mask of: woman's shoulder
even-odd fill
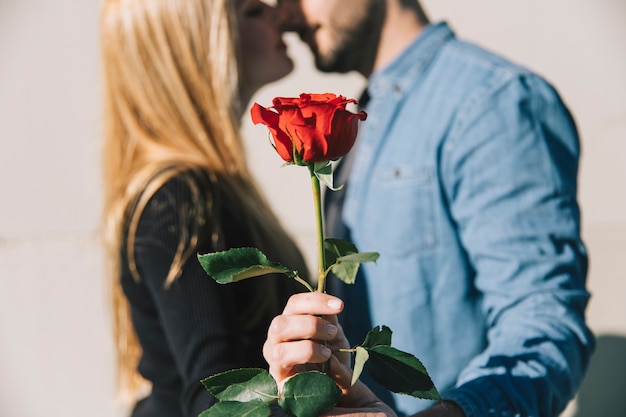
[[[176,172],[164,172],[154,177],[147,185],[135,209],[138,217],[137,232],[138,237],[144,235],[150,236],[156,234],[162,238],[167,237],[174,238],[177,242],[182,235],[194,235],[206,226],[209,219],[216,213],[217,186],[215,181],[207,171],[189,169],[184,171]]]
[[[211,174],[205,171],[197,169],[190,169],[179,172],[171,173],[166,171],[156,176],[152,179],[144,192],[150,192],[150,189],[155,190],[149,200],[149,204],[155,205],[174,206],[186,203],[190,203],[197,204],[201,202],[207,202],[215,197],[217,186],[216,181]]]

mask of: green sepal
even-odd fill
[[[325,374],[315,371],[310,371],[301,373],[295,375],[285,382],[282,394],[278,401],[281,408],[296,417],[317,417],[331,410],[338,402],[341,396],[341,390],[331,378]]]
[[[244,402],[255,401],[270,402],[275,400],[278,396],[278,389],[275,380],[266,370],[258,368],[241,368],[227,371],[213,375],[201,381],[204,387],[220,401],[233,401]]]
[[[320,162],[314,163],[313,167],[313,171],[318,180],[331,190],[336,191],[340,190],[343,186],[335,187],[333,183],[333,169],[330,161],[324,161]]]
[[[210,408],[202,412],[198,417],[231,417],[235,416],[242,417],[269,417],[271,414],[271,409],[270,404],[259,401],[254,401],[243,403],[244,402],[226,401],[215,403],[211,408]]]
[[[367,349],[369,354],[368,367],[368,372],[372,379],[391,391],[396,393],[400,393],[423,399],[440,400],[439,394],[421,361],[411,354],[404,352],[390,346],[379,345]]]
[[[217,282],[223,284],[236,282],[255,277],[273,273],[282,273],[294,279],[297,273],[278,263],[271,262],[262,252],[255,248],[234,248],[226,251],[204,254],[198,254],[198,259],[205,272]]]
[[[301,166],[306,166],[310,165],[308,163],[304,161],[304,151],[302,151],[302,154],[298,153],[295,142],[292,139],[292,152],[294,163],[295,164]]]

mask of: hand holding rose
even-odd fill
[[[242,369],[224,372],[202,380],[205,388],[220,400],[206,415],[238,415],[249,412],[256,416],[263,416],[270,412],[270,404],[276,403],[285,411],[301,417],[316,417],[330,410],[334,415],[355,416],[364,415],[395,416],[394,412],[377,398],[358,378],[366,362],[375,380],[388,389],[420,398],[439,399],[439,395],[423,364],[416,357],[391,346],[392,330],[385,325],[377,326],[370,331],[361,345],[351,349],[335,315],[343,310],[343,301],[325,294],[326,278],[330,272],[347,284],[354,284],[360,264],[378,260],[378,252],[359,252],[354,244],[340,239],[324,238],[320,182],[324,183],[333,191],[331,161],[343,156],[354,146],[359,121],[366,118],[365,112],[353,113],[346,109],[347,105],[358,101],[333,94],[302,94],[296,98],[277,97],[273,101],[273,106],[266,108],[255,103],[251,110],[252,122],[265,124],[271,133],[276,151],[288,165],[306,166],[310,173],[316,217],[318,252],[317,291],[299,276],[297,271],[272,261],[257,248],[233,248],[227,251],[197,255],[200,263],[209,276],[219,283],[231,283],[271,273],[281,273],[304,284],[311,293],[294,295],[289,301],[283,313],[272,321],[263,353],[270,366],[270,371]],[[350,358],[354,353],[356,366],[354,373],[350,368]],[[237,390],[228,390],[233,385],[237,385]],[[405,374],[411,378],[397,378]]]
[[[329,361],[329,374],[342,389],[343,393],[339,406],[326,415],[330,416],[359,417],[395,417],[396,415],[387,405],[383,403],[360,381],[350,387],[352,372],[349,366],[350,357],[348,353],[341,353],[339,349],[349,349],[349,344],[335,316],[343,310],[343,302],[338,298],[322,293],[299,293],[290,298],[282,314],[274,319],[268,331],[268,337],[264,347],[264,356],[270,366],[270,372],[281,387],[285,380],[299,372],[318,368],[319,364]],[[326,342],[326,346],[320,343],[320,341]]]
[[[343,302],[338,298],[322,293],[313,292],[293,295],[289,300],[282,315],[275,317],[270,326],[263,353],[270,366],[270,372],[280,386],[285,380],[299,372],[316,369],[323,363],[330,359],[330,366],[341,388],[349,387],[351,375],[349,367],[350,354],[338,352],[339,349],[348,349],[349,345],[337,320],[337,314],[343,310]],[[326,342],[325,346],[319,342]]]
[[[289,300],[282,315],[275,317],[268,331],[268,335],[264,348],[264,356],[270,367],[270,372],[281,388],[287,379],[299,372],[315,369],[328,360],[330,364],[328,373],[342,389],[343,395],[338,405],[324,416],[361,417],[397,417],[392,409],[377,398],[361,381],[350,387],[352,372],[349,366],[349,355],[338,350],[349,348],[349,344],[335,316],[343,310],[343,303],[339,298],[323,293],[314,292],[293,295]],[[453,402],[443,401],[411,417],[464,417],[463,411]],[[326,342],[325,346],[319,342]]]

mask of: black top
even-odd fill
[[[254,306],[262,292],[260,287],[272,279],[286,280],[284,277],[264,277],[226,285],[219,284],[205,274],[196,257],[196,252],[185,262],[181,274],[169,288],[165,288],[165,281],[182,235],[187,236],[193,228],[201,227],[197,252],[205,253],[216,249],[211,238],[211,224],[217,224],[221,230],[220,237],[221,249],[253,245],[249,232],[243,227],[235,208],[223,197],[221,203],[208,210],[203,223],[191,214],[200,207],[206,207],[208,201],[216,201],[217,187],[206,178],[193,174],[195,184],[200,184],[201,195],[193,197],[192,189],[180,176],[170,180],[155,193],[142,214],[136,235],[135,254],[137,269],[141,277],[139,281],[134,280],[128,267],[127,254],[123,254],[122,288],[130,303],[132,318],[143,352],[138,369],[141,375],[154,384],[151,394],[136,405],[132,417],[197,417],[199,413],[209,407],[215,400],[202,386],[201,379],[225,370],[244,367],[267,367],[262,355],[262,348],[269,324],[276,311],[266,311],[250,330],[244,330],[245,324],[251,320],[249,307]],[[279,285],[278,312],[282,309],[289,295],[285,285]]]

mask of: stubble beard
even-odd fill
[[[368,76],[372,69],[377,52],[380,35],[384,19],[384,2],[370,1],[363,17],[356,24],[344,25],[340,22],[332,21],[335,28],[331,33],[332,44],[330,50],[323,55],[317,47],[313,49],[316,67],[323,72],[332,72],[345,73],[353,71],[358,71]]]

